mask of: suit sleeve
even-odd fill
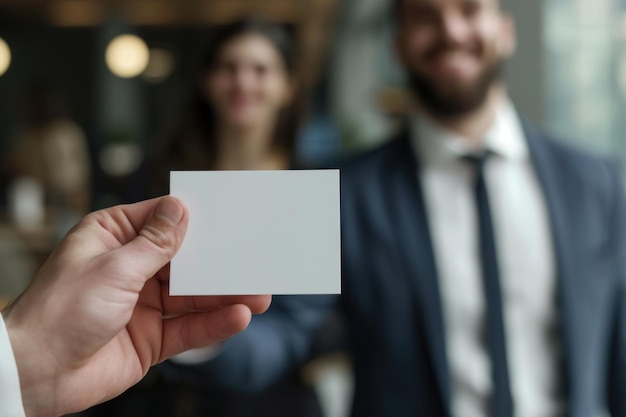
[[[271,306],[266,313],[254,317],[247,329],[224,343],[221,351],[215,358],[191,365],[176,364],[170,361],[161,366],[162,372],[171,379],[181,380],[202,387],[224,389],[246,392],[251,392],[266,389],[294,370],[308,359],[318,329],[322,324],[336,303],[337,296],[275,296]]]
[[[621,181],[618,180],[619,174],[614,171],[614,186],[612,190],[614,197],[613,219],[609,225],[613,231],[614,237],[615,258],[617,265],[614,317],[612,334],[611,351],[608,364],[609,370],[608,393],[609,411],[613,417],[626,417],[626,306],[626,202]]]

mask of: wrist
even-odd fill
[[[47,353],[41,340],[36,337],[36,332],[25,331],[26,326],[20,323],[11,312],[9,307],[2,313],[17,369],[23,405],[26,417],[43,417],[55,415],[54,410],[56,403],[54,392],[54,381],[53,374],[49,369],[51,363],[45,360]]]

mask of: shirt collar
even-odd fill
[[[475,153],[462,136],[439,124],[425,115],[417,113],[410,118],[411,140],[419,161],[426,164],[440,163],[452,160],[458,160],[460,156],[470,153]],[[513,160],[521,160],[528,157],[528,149],[521,124],[516,112],[511,102],[506,99],[497,109],[495,118],[484,137],[484,149],[492,152],[502,158]]]

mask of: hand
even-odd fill
[[[269,306],[270,296],[192,297],[169,297],[169,262],[181,245],[188,223],[188,211],[181,202],[171,197],[164,197],[135,204],[115,207],[90,214],[72,229],[51,255],[26,291],[3,313],[18,367],[23,403],[27,416],[54,416],[79,411],[118,395],[139,381],[151,366],[183,351],[221,341],[241,331],[248,325],[252,313],[261,313]]]

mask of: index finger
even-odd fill
[[[266,311],[269,307],[272,297],[269,295],[240,295],[218,296],[169,296],[169,286],[161,284],[161,295],[163,310],[163,314],[168,316],[184,314],[190,312],[200,312],[216,310],[227,306],[239,304],[245,305],[250,309],[253,314],[260,314]]]

